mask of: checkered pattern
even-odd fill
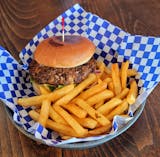
[[[125,60],[129,60],[131,64],[132,62],[132,67],[138,71],[140,73],[139,74],[136,78],[138,81],[138,85],[140,88],[140,94],[141,94],[145,91],[154,87],[160,80],[160,38],[150,37],[146,37],[138,35],[133,36],[129,35],[127,37],[126,35],[118,50],[119,55],[118,57],[118,61],[121,62]]]
[[[65,34],[79,34],[88,38],[93,41],[97,48],[94,57],[98,60],[103,60],[108,67],[112,63],[117,62],[121,63],[122,61],[129,60],[130,62],[130,66],[134,68],[139,72],[139,76],[136,77],[140,91],[140,95],[137,100],[136,104],[141,104],[144,99],[146,99],[149,94],[158,83],[160,80],[160,38],[139,36],[137,35],[131,35],[125,32],[118,27],[103,19],[93,14],[85,12],[77,3],[71,8],[61,15],[56,19],[50,23],[35,36],[25,47],[20,54],[21,62],[22,60],[23,65],[21,65],[15,61],[15,60],[4,48],[0,47],[0,99],[15,112],[13,117],[16,122],[22,125],[23,128],[29,132],[34,134],[36,138],[41,139],[48,145],[54,145],[67,143],[81,141],[86,141],[98,139],[106,137],[107,135],[97,137],[93,137],[82,139],[76,139],[76,138],[66,141],[62,141],[58,140],[57,135],[53,132],[51,133],[39,124],[34,122],[28,115],[28,113],[31,108],[27,108],[25,109],[17,104],[17,98],[20,97],[31,96],[35,94],[33,90],[32,86],[29,80],[28,71],[28,65],[32,59],[32,56],[38,44],[43,40],[54,35],[61,35],[61,21],[62,15],[65,19]],[[113,124],[113,130],[116,131],[119,126],[120,121],[117,117],[118,120],[115,120]],[[132,111],[136,110],[138,106],[135,105]]]

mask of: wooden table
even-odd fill
[[[96,14],[129,32],[135,34],[152,35],[156,36],[160,35],[160,0],[103,0],[48,0],[21,0],[0,0],[0,44],[13,54],[12,55],[18,60],[18,55],[21,50],[33,36],[52,20],[74,4],[79,3],[85,10]],[[141,116],[134,125],[121,135],[116,138],[97,147],[91,149],[81,150],[67,150],[40,145],[25,136],[16,129],[11,123],[6,114],[2,105],[0,105],[0,157],[7,157],[47,157],[51,156],[58,157],[79,157],[83,156],[98,157],[129,157],[127,156],[136,157],[156,157],[160,156],[160,85],[158,85],[148,98],[145,108]]]

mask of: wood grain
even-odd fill
[[[13,54],[12,55],[18,60],[18,55],[21,50],[35,34],[41,30],[46,25],[67,9],[76,3],[78,3],[86,10],[96,14],[118,26],[132,34],[150,35],[159,36],[160,34],[160,4],[159,0],[136,0],[132,1],[126,0],[57,0],[27,0],[23,1],[17,0],[0,0],[0,44]],[[97,157],[140,157],[160,157],[160,85],[158,85],[148,98],[145,108],[142,114],[135,124],[124,133],[116,138],[97,147],[91,149],[81,150],[73,150],[61,149],[38,144],[25,136],[16,129],[11,123],[6,114],[2,105],[0,105],[0,157],[50,157],[80,157],[84,156]]]

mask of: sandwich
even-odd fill
[[[29,65],[29,73],[33,84],[33,88],[38,92],[38,87],[39,85],[43,85],[47,88],[52,91],[56,88],[57,88],[70,84],[77,84],[81,82],[91,73],[95,72],[96,70],[96,62],[93,56],[95,52],[95,45],[88,39],[84,37],[76,35],[67,35],[65,36],[65,40],[66,41],[62,42],[62,36],[54,36],[46,39],[39,43],[34,53],[33,58]]]

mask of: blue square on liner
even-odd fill
[[[71,27],[75,26],[75,23],[71,22],[72,23],[69,23],[70,28]]]
[[[12,97],[16,97],[16,95],[15,91],[11,91],[11,93]]]
[[[71,15],[68,17],[72,20],[76,19],[75,18],[73,15]]]
[[[72,13],[76,11],[74,7],[70,8],[70,10]]]
[[[151,67],[150,70],[149,74],[150,73],[154,73],[156,69],[156,67]]]
[[[104,21],[102,25],[103,29],[104,27],[106,30],[109,25],[109,23],[105,21]]]
[[[7,58],[6,62],[9,63],[13,62],[14,61],[13,58]]]
[[[147,66],[151,66],[153,62],[153,59],[148,59],[146,64]]]
[[[48,32],[50,29],[51,28],[47,25],[45,28],[46,31]]]
[[[4,76],[4,74],[2,70],[0,70],[0,76]]]
[[[109,38],[111,36],[111,32],[107,31],[106,31],[104,35],[105,37]]]
[[[0,97],[3,99],[5,99],[5,95],[4,92],[0,92]]]
[[[158,74],[154,74],[151,80],[154,81],[156,81],[159,75]]]
[[[93,28],[93,30],[98,31],[100,28],[100,26],[96,24],[95,24]]]
[[[98,33],[95,38],[98,40],[101,40],[102,39],[102,35]]]
[[[92,16],[94,17],[90,20],[93,22],[96,22],[98,18],[97,16]]]
[[[113,32],[114,34],[118,35],[120,31],[120,29],[116,27]]]
[[[136,57],[134,63],[136,64],[140,64],[141,60],[141,58]]]
[[[147,44],[151,44],[152,45],[153,44],[155,39],[153,38],[149,38]]]
[[[77,13],[81,13],[79,14],[83,13],[83,10],[81,8],[77,10],[79,12]]]
[[[82,16],[78,16],[78,20],[82,21],[81,20],[84,18]]]
[[[142,58],[148,58],[150,53],[150,52],[145,51]]]
[[[35,44],[35,46],[38,46],[39,42],[40,41],[36,41]]]
[[[104,58],[105,58],[107,54],[105,53],[107,52],[102,51],[100,55]]]
[[[80,34],[84,33],[83,32],[82,28],[81,30],[80,28],[77,32]]]
[[[117,37],[115,41],[117,44],[120,44],[122,40],[120,37]]]
[[[144,51],[146,47],[146,45],[144,44],[140,44],[139,50]]]
[[[77,25],[80,27],[84,26],[83,25],[82,21],[81,23],[80,21]]]
[[[141,76],[141,79],[145,80],[147,78],[147,74],[146,73],[142,73],[144,74]]]
[[[17,84],[13,84],[14,89],[17,90],[18,90],[18,88]]]
[[[154,52],[157,51],[158,47],[158,45],[153,45],[152,49],[150,50]]]
[[[30,44],[31,47],[34,43],[34,41],[32,39],[29,44]]]
[[[146,66],[139,66],[138,71],[139,72],[143,72],[145,67]]]
[[[127,49],[132,49],[133,45],[133,43],[127,43],[126,48]]]
[[[73,29],[69,30],[70,35],[71,34],[74,34],[76,32],[74,31],[76,30]]]
[[[8,84],[2,84],[3,91],[9,91],[9,89]]]
[[[2,70],[7,70],[8,69],[5,63],[1,63]]]
[[[147,87],[149,83],[149,81],[145,81],[143,85],[145,87]]]
[[[114,41],[108,40],[107,44],[110,48],[112,46],[113,42]]]
[[[98,48],[103,49],[104,47],[104,43],[100,42],[98,45]]]
[[[37,129],[39,133],[42,133],[43,129],[43,126],[41,125],[39,125],[38,129]]]
[[[12,83],[11,78],[12,77],[6,77],[7,83]]]
[[[27,129],[31,127],[27,122],[26,124],[24,124]]]
[[[94,58],[96,59],[100,56],[98,54],[94,53]]]
[[[135,38],[134,42],[136,43],[140,43],[141,41],[141,37],[139,36],[135,36]]]

